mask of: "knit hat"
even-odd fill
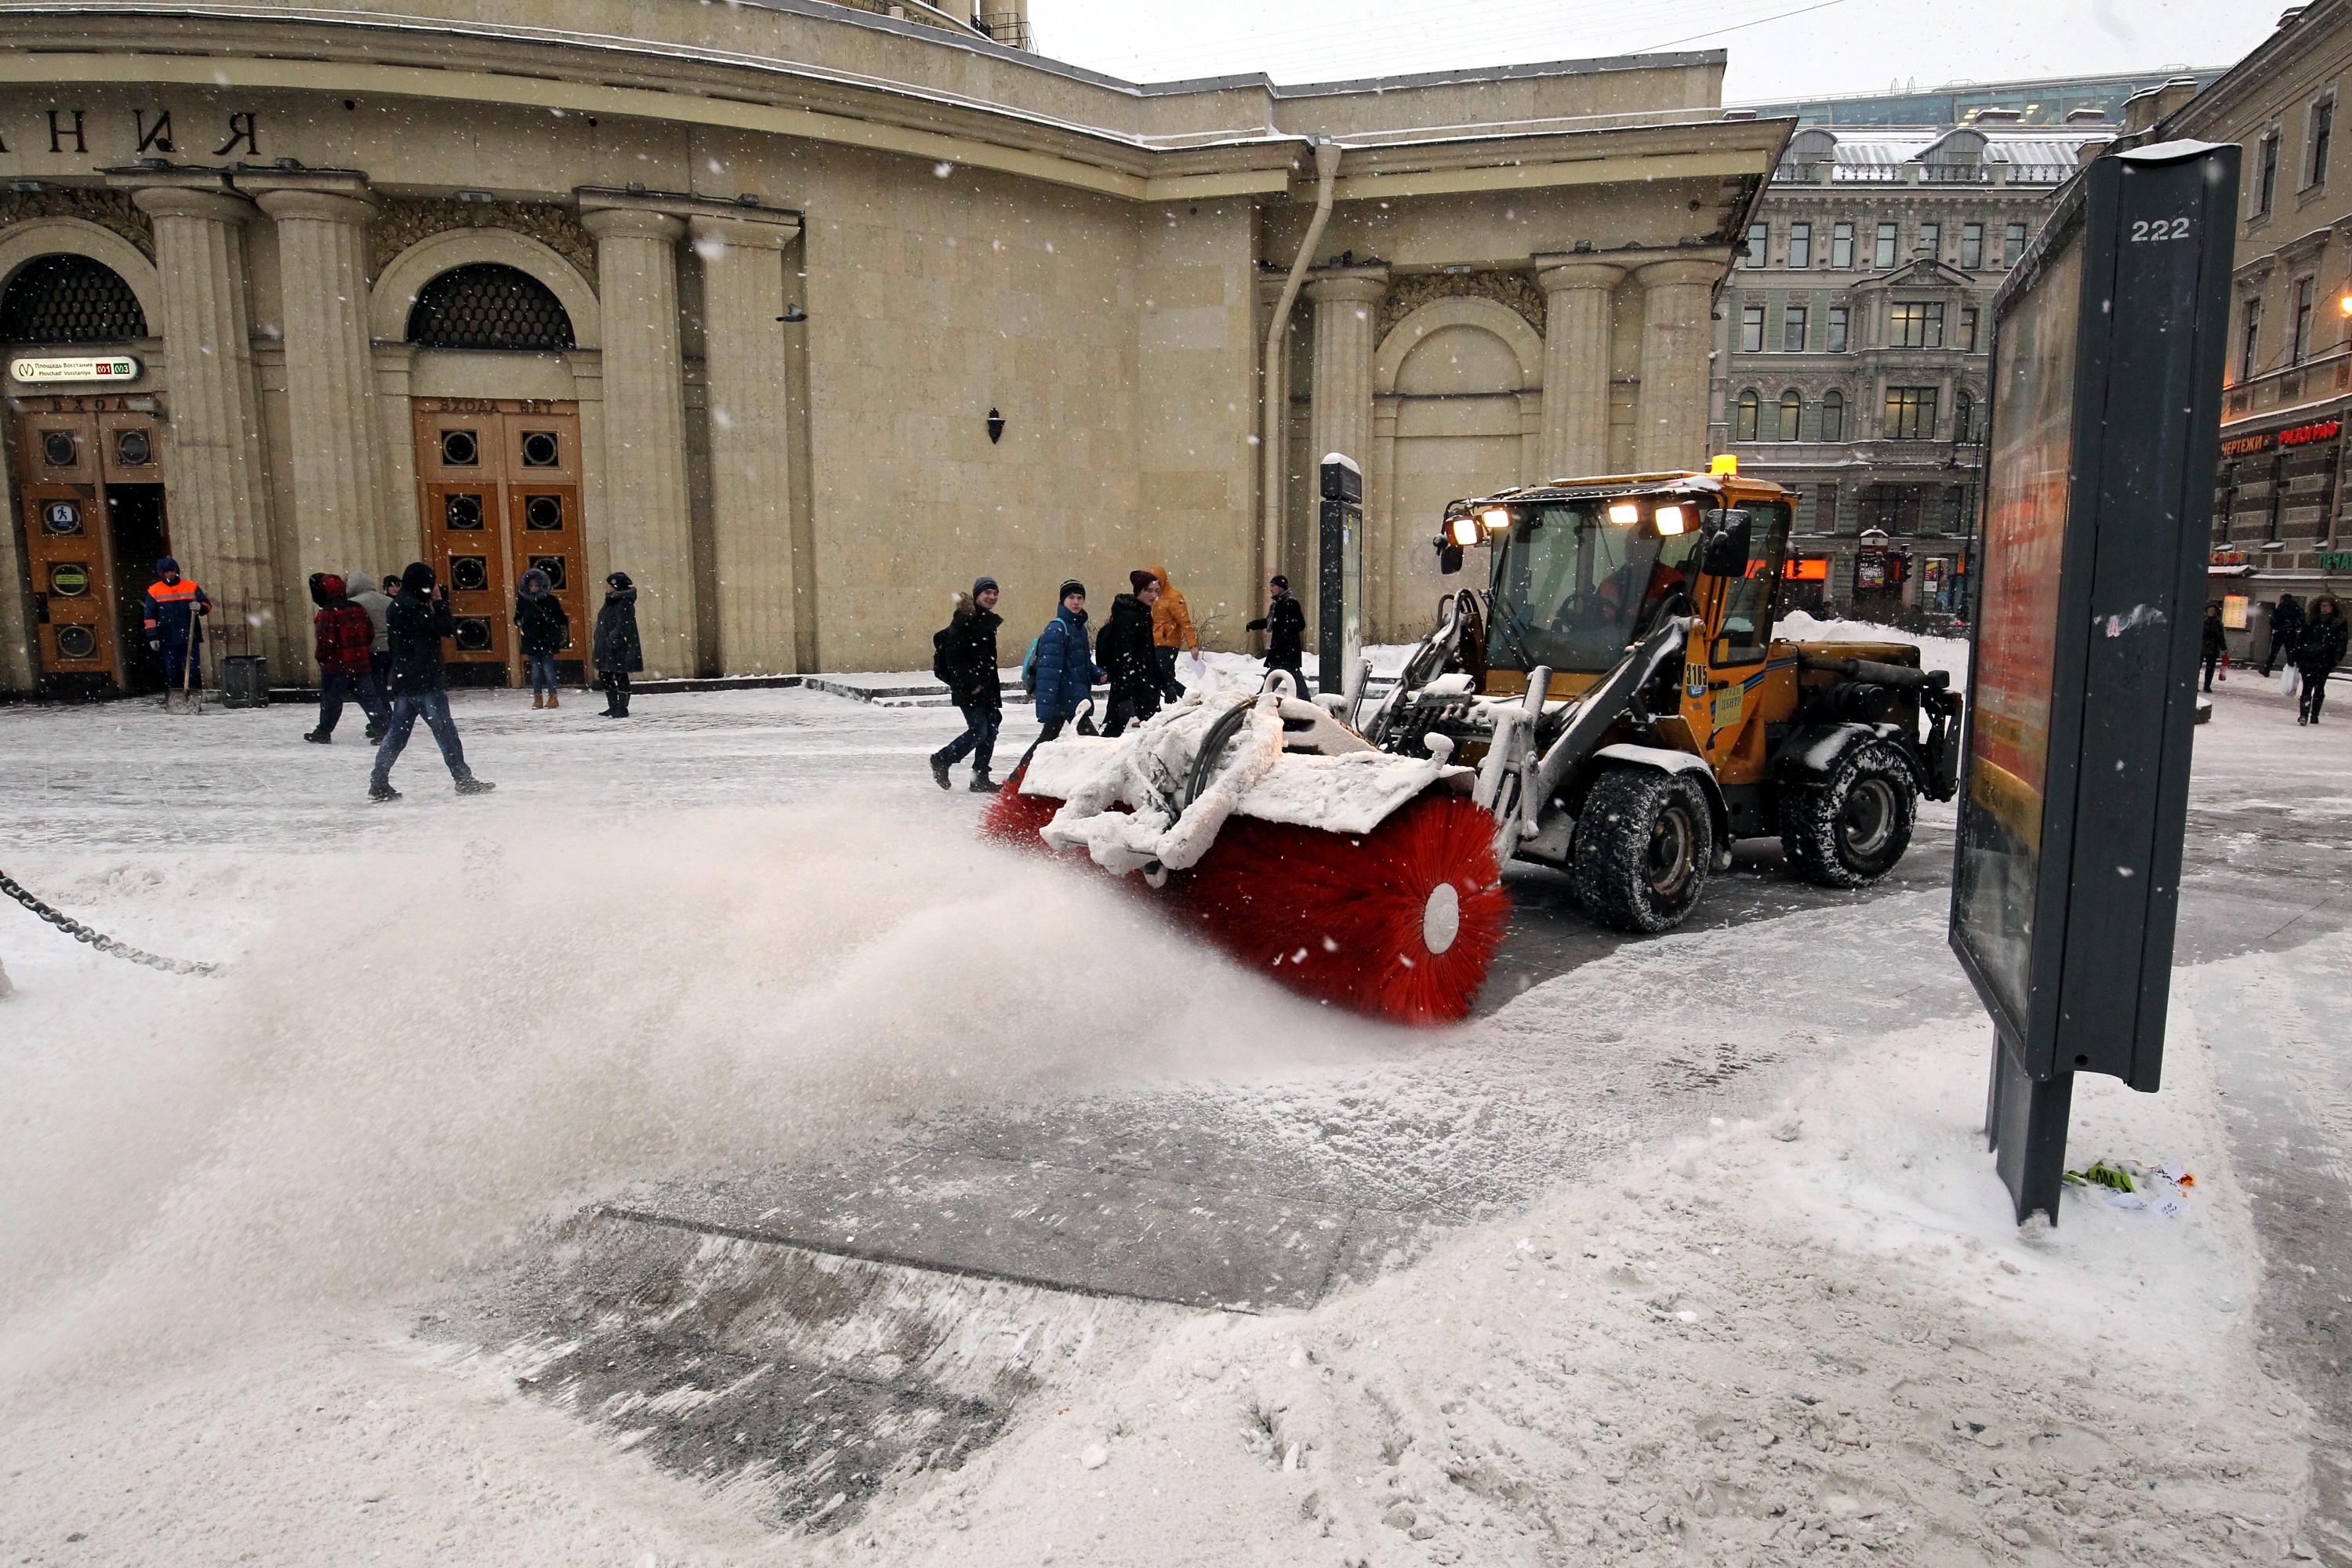
[[[1139,595],[1148,589],[1157,585],[1158,579],[1155,574],[1150,571],[1138,569],[1130,572],[1129,578],[1132,592]]]
[[[999,583],[992,576],[983,575],[976,579],[971,589],[972,597],[976,600],[983,593],[993,590],[1001,591]]]
[[[1271,585],[1286,592],[1290,585],[1286,575],[1276,574],[1270,579]]]
[[[155,568],[159,575],[178,572],[180,568],[176,559],[168,555],[158,559]]]
[[[617,571],[609,574],[605,581],[608,587],[619,590],[624,590],[633,587],[633,582],[626,573]]]
[[[404,570],[401,580],[404,592],[424,595],[429,594],[436,585],[436,578],[433,568],[427,563],[417,562],[410,564]]]
[[[341,599],[345,595],[345,580],[338,574],[329,574],[321,577],[320,585],[321,592],[331,600]]]
[[[1066,599],[1074,595],[1082,597],[1087,596],[1084,584],[1075,578],[1063,581],[1057,595],[1057,599]]]

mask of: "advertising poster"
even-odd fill
[[[2078,237],[2053,255],[2000,326],[1976,672],[1976,706],[1969,725],[1969,789],[1961,805],[1957,928],[1977,963],[2015,1018],[2025,1014],[2046,779],[2061,568],[2070,493],[2076,344],[2083,248]]]

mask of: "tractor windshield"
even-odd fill
[[[1654,521],[1654,510],[1677,499],[1664,495],[1642,498],[1638,505],[1616,504],[1619,517],[1632,512],[1632,521],[1612,521],[1612,503],[1606,498],[1551,504],[1521,511],[1509,532],[1494,540],[1489,667],[1525,671],[1543,665],[1560,671],[1600,672],[1614,665],[1631,643],[1685,603],[1698,548],[1697,505],[1683,503],[1691,524],[1684,533],[1661,538]]]

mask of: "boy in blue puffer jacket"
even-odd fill
[[[1088,700],[1093,685],[1108,677],[1095,664],[1087,630],[1086,593],[1083,584],[1074,579],[1061,584],[1061,608],[1038,638],[1034,651],[1035,713],[1043,727],[1039,743],[1056,740],[1064,727]],[[1080,725],[1080,733],[1087,732],[1089,726]]]

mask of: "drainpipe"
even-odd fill
[[[1318,192],[1315,210],[1274,311],[1265,348],[1263,385],[1265,390],[1261,437],[1263,464],[1261,568],[1255,588],[1262,592],[1265,578],[1279,571],[1284,475],[1283,426],[1287,409],[1286,359],[1283,352],[1290,314],[1315,248],[1331,214],[1342,148],[1329,139],[1310,139],[1317,166]]]

